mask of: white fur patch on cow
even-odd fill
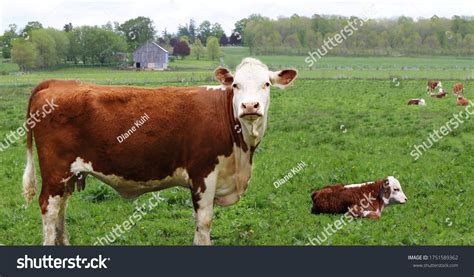
[[[189,187],[190,183],[189,175],[186,170],[182,168],[179,168],[174,171],[172,175],[160,180],[138,181],[128,180],[120,176],[114,175],[105,175],[99,172],[92,171],[90,174],[98,179],[114,188],[122,197],[129,198],[134,198],[140,195],[148,192],[162,190],[170,187],[177,186]]]
[[[207,91],[212,90],[217,90],[226,91],[226,87],[222,85],[206,85],[208,86],[202,86],[207,88],[206,89]]]
[[[36,181],[35,172],[34,161],[32,151],[32,149],[28,149],[27,152],[27,162],[26,167],[24,171],[22,182],[23,186],[23,194],[28,204],[31,202],[36,192]]]
[[[87,172],[92,172],[93,170],[92,163],[90,162],[86,163],[82,158],[78,157],[77,157],[75,161],[70,165],[70,171],[75,175],[79,175],[80,173]]]
[[[113,188],[123,197],[128,198],[134,198],[140,195],[148,192],[160,190],[175,186],[181,186],[188,187],[190,184],[190,179],[187,171],[183,168],[177,168],[170,177],[169,175],[163,179],[159,180],[140,181],[128,180],[121,176],[115,175],[106,175],[100,172],[94,170],[91,162],[85,162],[82,158],[78,157],[71,165],[71,172],[76,175],[83,173],[88,173],[106,184],[110,185]]]
[[[372,184],[372,182],[365,182],[367,183],[353,184],[343,186],[346,188],[356,188],[368,185],[368,184]]]
[[[67,196],[55,195],[57,196],[50,196],[48,199],[48,205],[46,211],[42,216],[43,224],[43,245],[65,245],[70,244],[65,233],[65,222],[64,217],[67,204]]]
[[[217,172],[217,184],[215,194],[215,203],[221,206],[228,206],[234,204],[239,201],[242,195],[247,189],[252,171],[252,166],[250,163],[250,151],[244,152],[234,144],[233,148],[233,152],[229,157],[219,156],[219,162],[214,171]]]
[[[213,210],[213,205],[216,204],[220,206],[228,206],[234,204],[239,201],[242,195],[247,188],[252,171],[252,167],[250,163],[250,151],[245,152],[234,144],[233,148],[233,152],[229,157],[221,156],[218,157],[218,163],[214,169],[204,180],[206,187],[206,191],[199,193],[200,199],[198,202],[198,208],[195,215],[197,227],[194,238],[193,245],[210,245],[210,227],[212,222]]]

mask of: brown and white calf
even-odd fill
[[[447,96],[448,93],[442,89],[440,88],[438,93],[431,93],[430,95],[431,97],[442,98],[446,96]]]
[[[355,184],[347,185],[339,184],[325,187],[317,191],[313,192],[312,197],[313,204],[312,213],[316,214],[325,213],[344,213],[349,212],[356,217],[365,217],[377,219],[381,217],[381,213],[385,206],[396,203],[406,204],[407,199],[398,180],[392,176],[387,177],[387,178],[373,182],[368,182],[360,184]]]
[[[408,105],[426,105],[426,103],[424,99],[422,98],[420,99],[411,99],[408,101]]]
[[[442,83],[439,81],[435,81],[429,80],[427,84],[427,92],[430,93],[436,90],[437,89],[442,88]]]
[[[457,105],[460,106],[465,106],[469,105],[469,100],[463,96],[459,95],[461,96],[458,96],[457,101]]]
[[[197,245],[211,245],[210,234],[214,204],[222,206],[232,205],[238,201],[247,188],[252,172],[252,156],[266,131],[271,86],[286,87],[296,78],[297,72],[292,69],[273,72],[257,59],[246,58],[238,66],[234,76],[225,68],[217,68],[215,75],[221,86],[170,87],[150,88],[123,86],[105,86],[69,81],[48,80],[41,83],[33,90],[29,103],[28,117],[36,111],[49,99],[53,99],[57,106],[53,112],[30,129],[27,135],[27,164],[23,178],[24,195],[28,201],[32,200],[36,190],[32,143],[35,139],[42,179],[42,186],[39,202],[42,212],[44,239],[44,245],[57,245],[68,244],[65,228],[65,214],[68,198],[74,190],[84,189],[86,176],[90,175],[109,185],[125,198],[135,198],[142,194],[175,186],[190,187],[197,225],[193,243]],[[147,119],[131,133],[127,130],[145,114]],[[127,138],[120,143],[116,137],[128,132]]]
[[[464,84],[462,83],[458,83],[453,86],[453,93],[457,95],[462,94],[463,94],[464,88]]]

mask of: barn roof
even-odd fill
[[[166,53],[170,53],[168,51],[155,42],[153,41],[149,41],[147,42],[146,42],[135,50],[134,53],[142,49],[143,47],[144,46],[149,43],[150,43],[156,46]]]
[[[167,53],[168,53],[168,51],[155,42],[152,42],[152,43],[160,48]]]

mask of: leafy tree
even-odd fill
[[[91,63],[99,63],[103,64],[107,63],[116,62],[119,54],[127,51],[127,44],[122,36],[112,31],[103,29],[95,26],[94,27],[88,26],[81,26],[68,33],[69,43],[69,48],[68,55],[69,59],[77,63],[80,59],[84,64]]]
[[[229,38],[229,44],[234,45],[242,45],[242,37],[240,33],[236,31],[234,31]]]
[[[207,21],[203,21],[199,26],[197,30],[197,32],[201,40],[207,43],[207,39],[210,35],[211,37],[211,24],[210,22],[206,20]]]
[[[173,48],[173,55],[178,56],[180,56],[183,60],[185,56],[189,56],[190,54],[190,48],[187,42],[183,40],[180,40]]]
[[[180,39],[176,37],[172,37],[170,40],[169,45],[170,43],[171,47],[175,47],[180,40],[178,40]]]
[[[43,29],[43,25],[40,22],[36,21],[29,21],[24,28],[21,33],[21,36],[26,38],[32,35],[32,32],[36,30]]]
[[[50,67],[56,65],[60,62],[60,58],[58,56],[56,49],[56,43],[53,36],[45,29],[37,29],[32,31],[30,39],[36,48],[37,54],[36,66],[41,67]]]
[[[198,38],[196,38],[195,42],[192,48],[192,53],[196,58],[198,60],[204,56],[206,52],[206,50],[203,45],[200,39]]]
[[[13,46],[11,54],[13,62],[18,64],[20,70],[25,71],[33,69],[36,66],[37,54],[35,46],[31,41],[27,41],[24,39],[18,39],[13,42]]]
[[[73,26],[72,23],[68,23],[64,25],[63,30],[66,32],[70,32],[73,30]]]
[[[227,46],[229,43],[229,38],[224,34],[223,34],[220,36],[219,43],[221,46]]]
[[[190,35],[188,28],[188,25],[179,25],[178,28],[177,37],[189,37]]]
[[[215,23],[212,25],[211,32],[211,36],[213,36],[217,38],[219,38],[225,33],[222,27],[219,23]]]
[[[249,19],[245,18],[238,21],[234,24],[234,28],[232,32],[232,34],[233,36],[236,32],[237,34],[235,35],[243,36],[246,25],[248,20]],[[231,43],[232,45],[232,42]]]
[[[11,58],[11,54],[12,44],[13,40],[17,38],[18,36],[16,32],[18,27],[14,24],[10,24],[8,28],[0,38],[0,46],[2,50],[2,57],[6,59]]]
[[[122,32],[125,37],[130,51],[133,51],[147,41],[154,40],[155,33],[156,33],[153,22],[150,18],[140,16],[136,18],[128,20],[122,24],[118,27],[118,31]]]
[[[207,44],[207,53],[208,57],[212,60],[214,60],[220,56],[220,50],[219,43],[217,38],[210,36],[212,37],[208,37]]]
[[[56,54],[60,60],[61,59],[67,61],[68,52],[69,48],[69,44],[70,42],[66,32],[57,30],[53,28],[48,28],[44,31],[52,37],[55,43],[55,48]]]
[[[191,43],[195,43],[196,35],[196,24],[194,20],[195,19],[190,19],[189,25],[188,26],[189,38]]]

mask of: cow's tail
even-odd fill
[[[23,194],[28,204],[31,202],[36,193],[37,188],[36,181],[34,160],[33,153],[33,130],[32,126],[29,126],[30,111],[33,97],[38,92],[46,88],[48,88],[52,80],[48,80],[41,83],[33,89],[29,99],[26,117],[26,121],[25,125],[27,139],[26,143],[27,153],[27,161],[22,180],[23,188]]]

